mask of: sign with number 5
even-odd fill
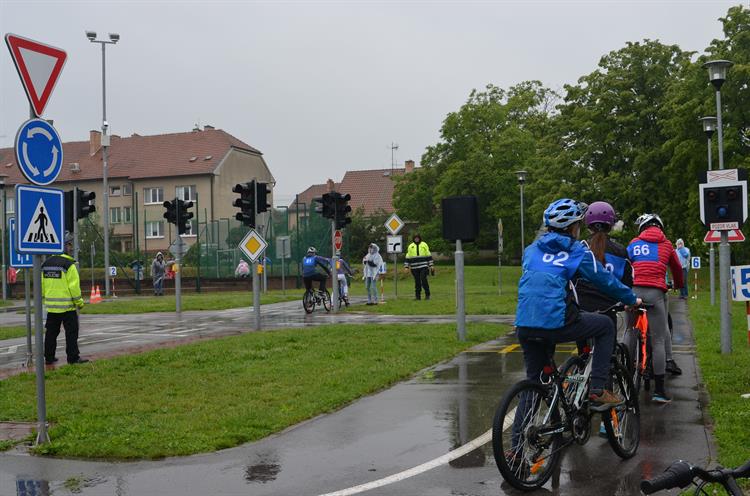
[[[742,266],[735,266],[731,267],[732,289],[732,299],[735,301],[750,301],[750,265],[746,265]]]

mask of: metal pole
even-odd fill
[[[46,411],[45,378],[45,367],[44,350],[43,331],[42,284],[41,269],[42,263],[42,259],[41,255],[33,255],[33,261],[35,332],[36,370],[36,380],[37,402],[38,421],[36,443],[38,445],[48,443],[50,440],[47,432]]]
[[[709,254],[710,283],[710,303],[713,307],[715,304],[716,297],[715,290],[715,250],[714,243],[710,243]],[[710,136],[707,141],[708,159],[708,170],[712,170],[712,144]]]
[[[338,257],[336,252],[335,243],[336,220],[334,214],[334,220],[331,221],[331,228],[332,258],[331,256],[332,264],[331,276],[332,296],[332,310],[335,314],[338,310],[339,306],[338,270],[337,264],[338,262]]]
[[[464,253],[462,249],[462,240],[456,240],[455,265],[456,269],[457,303],[457,333],[459,341],[466,341],[465,318],[464,272]]]
[[[723,130],[722,125],[721,102],[721,97],[720,90],[716,90],[717,122],[718,147],[719,163],[719,169],[722,170],[724,169],[723,149]]]
[[[297,269],[298,267],[296,282],[296,286],[299,290],[301,286],[301,268],[299,259],[300,249],[300,229],[299,206],[299,195],[297,194],[295,198],[295,204],[296,226],[296,238],[297,252],[296,250],[298,260],[297,261]]]
[[[78,261],[79,253],[79,229],[77,216],[78,208],[78,187],[76,186],[73,191],[73,204],[72,209],[73,215],[72,215],[74,243],[73,246],[73,258]]]
[[[175,260],[176,267],[175,268],[175,289],[176,307],[177,321],[181,320],[181,265],[180,267],[182,251],[182,239],[179,233],[179,226],[177,226],[177,236],[175,242],[176,247]],[[179,202],[176,198],[175,203],[175,214],[178,225],[180,221]]]
[[[524,186],[523,182],[521,182],[520,187],[520,198],[521,216],[520,220],[521,232],[520,236],[521,244],[521,259],[523,258],[524,248],[525,248],[524,231],[524,198],[523,194]]]
[[[729,276],[730,268],[730,249],[728,241],[728,231],[721,231],[721,240],[719,248],[719,256],[720,308],[721,350],[723,354],[732,353],[731,320],[731,313],[729,301],[729,294],[730,290],[729,286],[730,280]],[[721,106],[721,98],[720,91],[716,90],[716,96],[718,143],[719,169],[724,170],[723,147],[723,136]]]
[[[286,296],[285,287],[285,267],[284,260],[285,250],[285,246],[286,240],[283,240],[282,244],[281,263],[282,288],[282,294]]]
[[[5,238],[8,231],[7,227],[6,198],[6,193],[4,180],[0,186],[2,189],[2,227],[2,236],[0,236],[0,241],[1,245],[0,249],[2,252],[2,275],[1,279],[2,283],[2,297],[3,301],[7,301],[7,285],[6,274],[7,270],[6,263]],[[12,243],[11,239],[8,243]]]
[[[91,262],[91,289],[93,292],[95,283],[94,276],[94,265],[95,245],[92,241],[91,246],[90,254]]]
[[[254,319],[254,330],[260,330],[261,328],[260,290],[260,281],[258,271],[259,263],[258,265],[257,258],[252,267],[253,271],[253,297]],[[254,177],[252,181],[254,204],[254,217],[256,220],[258,216],[257,201],[257,178]]]
[[[138,211],[138,194],[133,187],[132,205],[131,209],[132,213],[133,233],[136,255],[136,269],[139,265],[141,261],[141,257],[139,241],[139,235],[138,228],[139,224],[138,220],[139,216]],[[145,266],[145,262],[140,264],[141,267],[139,273],[135,274],[136,278],[135,285],[136,294],[141,294],[141,280],[140,276],[144,273]]]
[[[108,179],[108,147],[103,145],[102,148],[103,170],[103,195],[104,239],[105,294],[108,298],[110,294],[109,265],[109,202]],[[106,122],[106,82],[105,43],[101,43],[102,51],[102,100],[103,104],[102,131],[102,141],[109,130]]]
[[[33,363],[32,329],[31,322],[31,280],[30,282],[31,274],[28,268],[24,268],[24,278],[25,300],[26,321],[27,341],[26,359],[25,366],[27,367],[31,367]]]
[[[398,272],[397,253],[393,253],[394,275],[394,299],[397,299],[398,293]]]
[[[196,288],[196,292],[200,293],[201,289],[201,281],[200,277],[201,267],[201,254],[202,248],[200,244],[200,233],[199,210],[199,196],[196,191],[195,208],[195,216],[196,234],[197,256],[197,267]]]

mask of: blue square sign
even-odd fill
[[[36,186],[16,185],[16,196],[17,214],[16,218],[17,236],[16,249],[21,253],[54,254],[63,252],[64,226],[64,194],[62,190]]]
[[[18,268],[29,268],[33,267],[33,260],[32,255],[19,253],[16,249],[16,243],[17,239],[15,225],[16,219],[13,217],[8,218],[9,248],[9,258],[11,267]]]

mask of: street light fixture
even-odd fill
[[[717,128],[717,121],[716,117],[712,116],[706,116],[708,117],[703,117],[698,120],[702,122],[703,130],[706,135],[710,141],[713,135]],[[709,157],[709,171],[711,168],[711,161]]]
[[[733,62],[726,60],[712,60],[703,64],[703,67],[708,69],[709,79],[716,89],[718,92],[726,79],[728,69],[734,65]]]
[[[521,245],[521,259],[523,259],[523,255],[525,246],[524,233],[524,198],[523,193],[527,175],[527,171],[520,170],[515,172],[520,186],[520,206],[521,208],[520,217],[521,237],[520,235]]]
[[[98,40],[96,32],[92,31],[86,31],[86,36],[90,42],[100,44],[102,52],[102,132],[101,140],[103,168],[103,202],[104,244],[104,259],[105,295],[110,297],[109,260],[109,201],[108,178],[108,153],[109,141],[108,130],[109,126],[106,115],[106,67],[105,48],[107,44],[115,44],[120,40],[120,35],[116,33],[109,33],[109,40]]]

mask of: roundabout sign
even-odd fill
[[[29,181],[37,185],[44,186],[53,183],[57,178],[62,169],[63,157],[63,150],[61,140],[55,128],[45,120],[35,118],[27,121],[19,128],[15,142],[15,150],[17,162],[22,173]]]

